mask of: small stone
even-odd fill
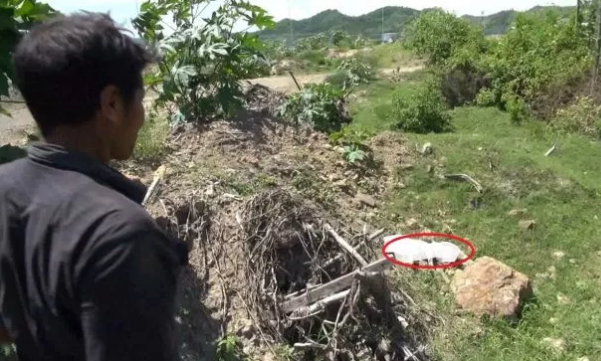
[[[372,197],[368,195],[360,193],[358,193],[355,198],[361,203],[368,206],[373,208],[376,207],[376,200]]]
[[[571,264],[575,264],[576,262],[576,260],[574,259],[570,259],[569,262]]]
[[[558,304],[559,303],[563,305],[566,305],[571,303],[571,300],[566,296],[562,294],[558,294],[557,297]]]
[[[335,174],[330,174],[328,177],[329,181],[331,182],[335,182],[339,180],[341,180],[341,176],[340,175],[333,173]]]
[[[565,348],[565,340],[561,339],[549,338],[544,338],[543,340],[544,342],[549,344],[552,348],[559,352],[563,351]]]
[[[411,218],[405,222],[405,224],[407,227],[411,227],[417,225],[418,223],[418,222],[415,218]]]
[[[565,255],[565,253],[561,251],[557,251],[553,253],[553,256],[558,259],[560,259],[564,257]]]
[[[427,173],[432,173],[433,171],[433,166],[431,165],[427,165],[426,170]]]
[[[521,215],[527,212],[527,210],[525,209],[513,209],[507,213],[509,214],[507,215],[512,216],[516,216]]]
[[[590,360],[589,358],[585,356],[586,357],[581,357],[576,360],[578,361],[590,361]]]
[[[549,323],[554,324],[556,324],[558,321],[558,319],[554,317],[553,317],[549,319]]]
[[[254,166],[257,166],[259,163],[259,159],[256,157],[252,155],[247,155],[242,158],[243,162],[249,163],[250,164]]]
[[[533,220],[525,220],[519,222],[519,227],[524,230],[531,230],[535,228],[536,224],[537,223]]]
[[[431,143],[429,142],[428,142],[424,144],[421,151],[422,155],[428,155],[432,153],[433,148]]]

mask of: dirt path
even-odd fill
[[[12,118],[0,115],[0,145],[10,143],[14,144],[22,140],[27,132],[35,126],[32,116],[24,104],[9,104],[3,103],[3,106],[9,110],[12,114]],[[252,83],[258,83],[282,92],[289,93],[296,91],[297,88],[293,80],[290,76],[276,76],[274,77],[259,78],[248,80]],[[324,72],[323,74],[318,74],[296,75],[297,81],[301,84],[323,82],[329,74]],[[416,66],[412,67],[400,68],[400,71],[405,73],[420,70],[422,66]],[[396,69],[381,69],[382,74],[390,74]]]
[[[289,93],[296,91],[297,88],[291,76],[286,75],[284,76],[278,76],[258,78],[249,80],[252,83],[258,83],[262,85],[267,86],[278,91]],[[321,74],[295,75],[296,78],[300,85],[308,83],[322,83],[330,73],[323,73]],[[400,72],[403,73],[413,72],[422,69],[421,65],[410,67],[400,68]],[[396,68],[389,68],[379,71],[383,74],[389,74],[396,70]]]

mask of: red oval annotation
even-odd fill
[[[382,248],[382,254],[388,261],[398,266],[416,269],[441,269],[457,267],[465,263],[474,257],[476,250],[473,244],[469,241],[455,235],[440,233],[415,233],[398,237],[386,242]],[[420,237],[435,237],[451,239],[467,245],[470,251],[466,258],[451,263],[438,265],[422,265],[402,262],[398,260],[386,253],[386,250],[392,243],[402,241],[403,239],[416,238]]]

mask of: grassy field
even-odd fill
[[[529,276],[533,282],[535,299],[527,304],[521,321],[514,325],[503,322],[485,321],[481,331],[475,332],[481,325],[479,320],[453,317],[451,297],[438,294],[438,288],[423,282],[423,274],[415,283],[421,290],[424,300],[436,298],[438,311],[449,316],[449,322],[437,332],[437,350],[443,360],[577,360],[585,356],[594,361],[601,355],[601,263],[600,215],[601,169],[596,165],[601,156],[600,144],[576,136],[558,137],[550,133],[541,122],[529,121],[519,126],[511,124],[509,116],[495,109],[466,107],[453,110],[453,133],[424,135],[406,134],[409,141],[418,145],[431,142],[435,151],[432,156],[418,158],[413,169],[400,171],[399,177],[405,187],[394,192],[388,200],[385,213],[400,215],[401,219],[414,218],[434,231],[448,231],[471,240],[477,248],[476,257],[491,256],[504,262]],[[376,83],[366,89],[366,98],[354,105],[354,128],[379,132],[390,127],[390,102],[394,91],[411,93],[415,83],[410,81],[399,85]],[[445,181],[433,174],[439,170],[449,173],[465,173],[479,181],[485,189],[482,195],[475,192],[470,184]],[[536,220],[535,230],[522,230],[518,225],[520,220]],[[554,350],[544,338],[564,340],[563,351]],[[524,209],[525,213],[519,216],[507,215],[512,209]],[[545,153],[556,141],[558,149],[546,158]],[[435,172],[427,172],[428,165],[433,166]]]

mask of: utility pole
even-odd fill
[[[581,20],[581,0],[576,0],[577,4],[576,5],[576,17],[575,21],[576,21],[575,27],[577,32],[579,32],[580,28]]]
[[[593,93],[596,87],[598,76],[600,62],[601,50],[601,1],[598,2],[597,17],[597,23],[595,39],[595,65],[593,69],[593,73],[591,81],[591,94]]]
[[[291,5],[290,0],[288,0],[288,7],[290,30],[290,45],[292,48],[294,43],[293,26],[292,18]]]
[[[381,40],[383,43],[384,39],[384,7],[382,7],[381,10]]]

